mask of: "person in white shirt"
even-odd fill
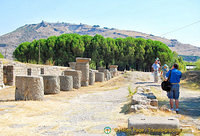
[[[160,70],[160,64],[159,66],[157,59],[154,64],[152,66],[152,71],[154,74],[154,82],[156,82],[157,84],[158,80],[158,74]]]

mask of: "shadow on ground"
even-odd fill
[[[148,84],[153,83],[155,82],[137,82],[134,84]]]
[[[9,99],[7,100],[0,100],[0,102],[17,102],[13,99]]]
[[[179,114],[184,115],[185,115],[195,118],[199,118],[200,116],[200,97],[197,97],[193,98],[185,98],[179,102],[179,107],[180,111]],[[159,101],[159,107],[161,107],[165,105],[169,108],[170,107],[169,105],[169,101]],[[174,107],[175,109],[175,105],[174,103]]]
[[[161,85],[147,85],[145,86],[156,87],[161,87]]]
[[[131,102],[124,104],[122,108],[121,106],[121,110],[120,113],[127,114],[131,113],[130,112]]]
[[[200,97],[195,97],[193,98],[185,98],[181,101],[180,101],[179,105],[180,109],[181,109],[180,114],[189,116],[197,118],[198,117],[200,117]]]

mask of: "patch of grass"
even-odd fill
[[[128,97],[130,97],[134,95],[137,91],[136,88],[134,92],[132,88],[129,84],[128,89],[129,93]]]
[[[183,80],[181,82],[181,86],[185,88],[187,88],[194,91],[200,91],[200,84],[194,82],[190,82]]]

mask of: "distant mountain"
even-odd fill
[[[41,23],[37,24],[27,24],[19,28],[18,28],[14,31],[1,36],[0,37],[0,52],[9,59],[12,59],[12,54],[16,47],[21,43],[27,41],[31,42],[35,39],[37,40],[42,38],[44,39],[54,35],[58,36],[65,33],[77,33],[81,35],[89,35],[93,36],[97,34],[99,34],[105,37],[117,38],[119,37],[123,38],[131,36],[131,37],[148,39],[157,40],[162,42],[169,46],[172,51],[176,51],[179,55],[194,56],[200,56],[200,48],[189,44],[183,44],[179,42],[175,39],[168,39],[157,36],[155,36],[152,34],[148,34],[140,32],[127,30],[120,30],[113,28],[103,27],[103,28],[98,25],[94,25],[92,26],[84,24],[77,24],[63,23],[65,22],[59,23],[49,23],[42,21]]]

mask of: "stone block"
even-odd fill
[[[59,76],[60,80],[60,90],[65,91],[69,91],[73,89],[73,80],[72,76]]]
[[[132,112],[137,112],[138,110],[137,106],[135,105],[131,105],[130,110]]]
[[[137,90],[138,93],[144,93],[144,89],[142,87],[138,87]]]
[[[90,70],[89,75],[89,85],[93,85],[95,81],[95,72]]]
[[[148,105],[147,104],[147,109],[154,111],[157,111],[158,109],[159,108],[154,106]]]
[[[137,102],[139,103],[137,104],[144,105],[150,105],[150,101],[146,100],[141,100]]]
[[[44,94],[56,94],[60,93],[60,81],[58,76],[48,75],[42,75],[43,79],[44,87]]]
[[[117,67],[119,66],[115,65],[110,65],[110,67],[109,67],[112,77],[118,76],[118,72]]]
[[[152,106],[158,107],[158,100],[156,99],[151,99],[150,104]]]
[[[171,117],[166,117],[152,116],[136,115],[135,116],[131,116],[128,120],[128,128],[131,129],[140,129],[149,131],[147,130],[152,129],[157,130],[161,129],[159,130],[170,129],[179,129],[179,120],[175,118]]]
[[[111,79],[111,75],[109,71],[110,70],[105,69],[104,72],[104,77],[106,81],[110,80]]]
[[[104,73],[102,72],[95,72],[95,82],[103,82],[104,80]]]
[[[73,80],[73,88],[78,89],[81,87],[81,82],[82,72],[77,70],[67,70],[63,71],[63,74],[67,76],[72,76]]]
[[[77,62],[69,62],[69,64],[70,68],[75,69],[76,63]]]
[[[103,72],[107,69],[103,67],[102,67],[98,67],[98,70],[99,72]]]
[[[156,99],[156,96],[152,93],[148,93],[146,94],[148,99]]]
[[[139,105],[134,105],[136,106],[138,110],[147,109],[147,106],[145,105],[141,105],[137,104]]]
[[[109,68],[118,68],[118,65],[110,65]]]
[[[91,60],[91,58],[85,58],[77,57],[76,59],[76,63],[89,63]]]
[[[150,87],[146,87],[144,88],[145,92],[151,92],[151,88]]]
[[[16,76],[16,80],[15,83],[16,87],[15,92],[15,100],[43,100],[44,92],[44,88],[43,81],[42,77],[32,76]]]

